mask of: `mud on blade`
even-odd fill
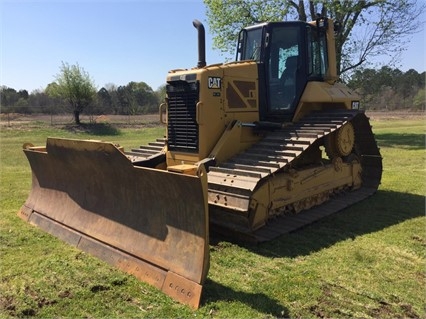
[[[101,142],[49,138],[45,147],[31,147],[24,150],[32,169],[32,188],[29,196],[18,215],[52,234],[92,254],[158,288],[175,299],[196,308],[199,304],[203,282],[207,275],[209,263],[208,235],[207,184],[206,176],[197,177],[172,173],[160,170],[133,166],[129,159],[113,144]]]

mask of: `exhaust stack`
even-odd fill
[[[197,67],[200,68],[206,66],[205,47],[205,29],[203,25],[200,21],[195,19],[193,22],[194,27],[198,30],[198,60]]]

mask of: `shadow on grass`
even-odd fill
[[[419,195],[379,190],[375,195],[345,209],[288,234],[283,235],[272,241],[256,245],[237,243],[255,254],[270,257],[288,257],[292,258],[306,256],[345,240],[352,239],[362,235],[376,232],[414,218],[424,216],[425,208],[425,197]],[[287,317],[290,313],[280,303],[261,293],[248,293],[237,291],[214,282],[207,280],[203,294],[204,303],[222,300],[235,300],[248,305],[260,312],[270,313],[278,317]],[[215,239],[220,241],[220,237]]]
[[[379,191],[375,195],[352,206],[293,232],[282,236],[272,241],[254,246],[246,246],[249,250],[262,255],[275,257],[279,256],[294,257],[308,255],[312,253],[331,246],[341,241],[352,239],[362,235],[379,231],[391,226],[396,225],[404,221],[423,216],[425,212],[425,196],[389,191]]]
[[[399,134],[393,133],[375,134],[375,136],[377,143],[380,147],[402,148],[404,149],[419,150],[425,148],[425,134],[406,134],[402,132]]]
[[[79,125],[73,124],[69,124],[64,127],[65,130],[75,133],[84,133],[92,135],[107,136],[112,136],[119,135],[122,133],[119,129],[112,125],[108,123],[93,123],[85,124],[87,123],[83,123]]]
[[[236,302],[234,301],[240,302],[262,313],[266,313],[278,318],[286,318],[289,316],[289,312],[287,308],[281,305],[278,301],[274,300],[262,293],[249,293],[235,290],[229,287],[220,284],[209,279],[207,279],[203,290],[203,305],[207,305],[207,304],[220,301],[224,302],[231,301]]]

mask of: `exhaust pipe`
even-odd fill
[[[206,66],[205,47],[205,29],[203,25],[200,21],[195,19],[193,22],[194,27],[198,30],[198,62],[197,67],[200,68]]]

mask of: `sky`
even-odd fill
[[[193,19],[198,19],[204,24],[206,31],[206,59],[208,64],[223,62],[226,57],[234,57],[234,53],[224,56],[217,50],[212,49],[212,37],[207,22],[205,5],[202,0],[32,0],[0,0],[0,84],[18,90],[24,89],[30,92],[34,90],[43,90],[47,85],[55,80],[55,76],[59,73],[62,61],[71,65],[77,64],[90,74],[98,89],[110,83],[120,86],[133,81],[146,83],[155,90],[165,83],[168,70],[195,67],[198,61],[197,46],[197,33],[192,24]],[[425,41],[426,37],[424,30],[414,36],[401,58],[399,68],[403,71],[413,68],[419,72],[426,71]]]

